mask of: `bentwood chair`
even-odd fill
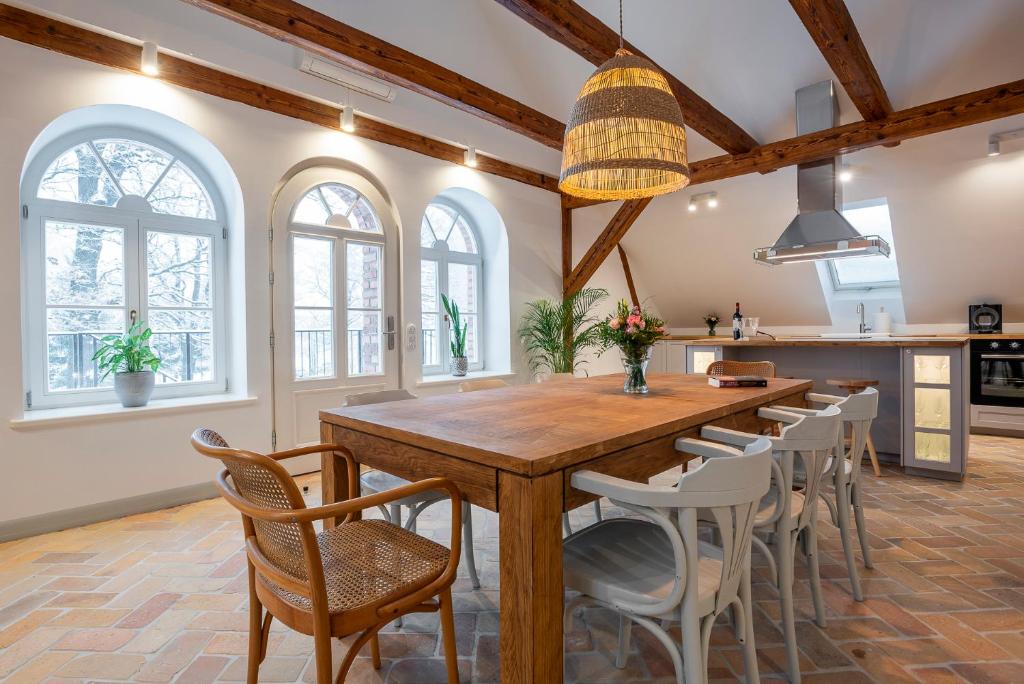
[[[259,668],[266,655],[273,617],[297,631],[314,637],[317,684],[329,684],[332,672],[331,639],[358,634],[341,663],[336,682],[344,682],[356,655],[369,641],[374,668],[381,668],[377,631],[405,613],[439,611],[449,684],[458,682],[451,586],[455,580],[459,554],[460,495],[449,479],[434,478],[375,495],[356,498],[355,484],[356,465],[351,453],[341,444],[320,444],[266,455],[231,448],[218,433],[202,428],[192,434],[191,443],[200,454],[220,460],[225,467],[216,480],[222,496],[242,514],[248,570],[250,611],[247,683],[259,682]],[[356,520],[356,512],[429,491],[439,491],[453,502],[451,549],[382,520]],[[350,485],[349,500],[307,509],[299,489],[280,461],[316,452],[334,452],[346,458]],[[337,518],[340,522],[317,533],[313,523]]]
[[[459,384],[458,391],[462,393],[485,390],[495,389],[507,387],[508,383],[499,378],[485,378],[483,379],[478,379],[465,381]]]
[[[863,510],[861,468],[870,429],[878,410],[879,393],[876,389],[869,387],[860,392],[843,397],[809,392],[805,397],[809,403],[838,407],[842,423],[839,435],[839,446],[836,451],[840,457],[830,462],[826,474],[832,479],[833,489],[831,498],[826,490],[821,490],[819,494],[828,507],[832,523],[839,528],[853,596],[858,601],[864,600],[853,548],[850,512],[852,506],[856,531],[866,568],[872,568],[869,539]],[[847,446],[844,439],[846,425],[850,426],[851,437]],[[808,413],[814,409],[791,409],[787,407],[777,407],[798,412]]]
[[[776,365],[770,361],[748,361],[718,360],[710,363],[706,370],[706,375],[713,376],[729,375],[733,376],[744,375],[753,375],[766,378],[776,378]]]
[[[572,487],[611,499],[617,505],[645,519],[617,518],[605,520],[575,533],[563,542],[565,587],[583,594],[572,601],[566,613],[568,618],[578,603],[593,602],[615,609],[624,618],[620,635],[620,650],[627,648],[630,620],[646,628],[670,653],[678,684],[706,682],[710,632],[717,616],[732,605],[736,619],[738,640],[743,644],[747,682],[758,682],[750,580],[750,558],[752,529],[760,500],[769,490],[771,475],[771,442],[761,437],[740,450],[693,439],[678,439],[677,448],[709,458],[699,468],[682,474],[674,487],[638,483],[590,471],[578,471],[572,475]],[[717,526],[722,544],[716,545],[698,540],[698,519],[709,521]],[[658,619],[682,622],[682,648],[675,642]]]
[[[447,498],[441,492],[426,490],[392,501],[387,507],[377,506],[387,521],[415,533],[417,518],[426,508]],[[372,494],[385,492],[408,486],[410,482],[398,476],[379,470],[373,469],[360,474],[361,489],[364,494]],[[462,501],[462,527],[464,558],[473,588],[478,589],[481,585],[476,571],[471,509],[468,501]],[[414,399],[418,397],[403,389],[368,392],[350,395],[346,399],[346,406],[358,406]],[[408,508],[408,513],[403,524],[402,508]],[[398,626],[402,624],[399,619]]]
[[[787,407],[763,408],[758,411],[759,418],[779,422],[779,437],[769,437],[773,453],[771,490],[761,501],[754,525],[753,543],[767,558],[772,578],[778,590],[790,681],[795,684],[800,681],[799,653],[796,638],[793,591],[795,552],[799,545],[806,558],[816,624],[825,628],[825,615],[820,581],[817,545],[817,501],[821,479],[829,466],[837,443],[841,424],[839,408],[831,406],[821,411],[801,413],[790,412]],[[701,429],[701,437],[737,447],[744,447],[762,438],[760,436],[712,426]],[[807,474],[802,490],[794,491],[794,467]],[[683,439],[676,449],[690,451]]]

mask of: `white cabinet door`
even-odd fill
[[[714,361],[723,359],[723,347],[719,345],[717,346],[699,345],[686,345],[686,372],[693,374],[705,374],[707,367]]]
[[[958,348],[905,348],[901,355],[903,385],[903,465],[908,468],[943,472],[963,476],[965,465],[967,439],[966,400],[964,375],[963,350]]]

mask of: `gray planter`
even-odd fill
[[[467,357],[453,357],[450,364],[450,368],[452,376],[461,377],[467,375],[469,362]]]
[[[133,373],[115,373],[114,384],[115,393],[124,407],[139,407],[147,405],[154,388],[155,380],[155,374],[152,370]]]

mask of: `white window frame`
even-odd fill
[[[841,283],[835,264],[835,260],[830,259],[826,262],[833,290],[837,292],[849,291],[900,290],[901,284],[899,280],[881,281],[875,281],[868,283]],[[848,203],[843,205],[843,211],[884,205],[889,213],[891,222],[891,213],[887,197],[881,197],[868,200]]]
[[[475,313],[477,320],[477,361],[469,364],[469,370],[476,371],[485,369],[484,345],[486,325],[485,321],[486,311],[484,296],[484,260],[481,253],[483,248],[480,238],[480,234],[470,216],[459,205],[441,198],[435,198],[430,204],[442,205],[455,212],[456,217],[451,226],[452,231],[459,217],[462,218],[472,234],[477,250],[475,254],[452,251],[448,249],[447,243],[439,239],[433,247],[421,247],[421,270],[423,261],[434,261],[438,263],[437,270],[438,304],[440,317],[438,329],[439,362],[436,366],[423,363],[421,348],[420,359],[423,376],[447,374],[450,367],[451,356],[450,345],[450,327],[440,299],[440,293],[448,294],[448,264],[453,263],[473,265],[478,269],[476,300],[479,308]],[[422,313],[421,311],[420,330],[422,346]],[[417,230],[422,230],[421,226],[417,226]]]
[[[228,333],[226,323],[228,231],[224,222],[224,204],[212,179],[202,166],[172,143],[148,132],[128,127],[90,127],[58,138],[39,151],[27,166],[21,186],[22,207],[22,305],[25,409],[44,409],[114,403],[117,399],[112,387],[51,391],[47,379],[48,348],[46,325],[44,230],[47,221],[108,225],[122,228],[124,233],[125,299],[123,308],[126,328],[130,323],[130,311],[137,311],[137,320],[148,320],[148,303],[145,244],[147,231],[206,236],[211,240],[211,273],[213,380],[207,381],[156,385],[152,397],[158,399],[226,393],[229,388],[226,353]],[[58,156],[80,144],[98,139],[123,139],[156,147],[173,157],[167,169],[178,159],[191,170],[210,198],[215,220],[198,219],[154,212],[138,202],[129,202],[129,209],[38,198],[38,187],[45,171]]]
[[[347,380],[357,380],[367,378],[381,378],[387,375],[387,362],[384,351],[386,345],[387,317],[385,303],[385,289],[387,285],[386,238],[380,216],[376,217],[379,230],[375,232],[305,223],[293,220],[300,202],[312,191],[326,185],[342,185],[358,195],[346,215],[350,215],[358,199],[363,198],[376,214],[377,210],[371,200],[347,183],[331,180],[316,184],[300,194],[289,211],[288,230],[288,284],[287,291],[290,298],[291,332],[295,333],[295,311],[293,287],[294,255],[294,236],[328,240],[332,243],[333,274],[333,327],[334,371],[333,375],[297,377],[294,348],[291,357],[291,378],[294,383],[311,383],[334,379]],[[372,310],[352,307],[351,311],[379,311],[381,328],[381,372],[349,374],[348,339],[348,316],[349,310],[347,292],[348,275],[347,266],[347,250],[350,243],[373,245],[380,247],[380,267],[379,278],[381,286],[380,308]],[[339,331],[343,332],[339,340]]]

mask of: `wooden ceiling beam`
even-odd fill
[[[893,108],[879,76],[850,14],[844,0],[790,0],[791,5],[862,116],[866,120],[882,120],[893,112]]]
[[[632,303],[636,307],[640,307],[640,302],[636,288],[633,279],[629,262],[625,251],[620,242],[616,245],[620,259]]]
[[[533,26],[595,65],[600,65],[612,57],[619,46],[618,34],[572,0],[495,0]],[[757,141],[739,126],[666,70],[662,69],[680,104],[685,124],[729,153],[747,152],[758,145]],[[642,51],[627,42],[626,47],[636,54],[645,56]]]
[[[821,160],[880,145],[886,146],[903,141],[1024,113],[1024,79],[898,111],[879,121],[860,121],[759,146],[747,153],[736,155],[723,155],[690,163],[692,184],[706,183],[755,172],[766,172],[793,165]]]
[[[453,71],[292,0],[182,0],[188,4],[201,8],[307,51],[314,53],[370,76],[418,93],[532,139],[554,149],[561,149],[565,127],[564,123]]]
[[[619,242],[650,202],[652,198],[625,201],[608,224],[573,270],[564,288],[566,296],[576,293],[586,284],[610,253],[615,250]]]
[[[339,129],[340,109],[334,106],[265,85],[166,53],[159,56],[160,80],[171,84],[335,130]],[[141,47],[136,44],[4,4],[0,3],[0,36],[105,66],[140,74]],[[464,148],[362,116],[356,116],[356,129],[351,135],[397,147],[455,164],[463,164]],[[477,170],[523,183],[558,194],[558,178],[479,154]]]

